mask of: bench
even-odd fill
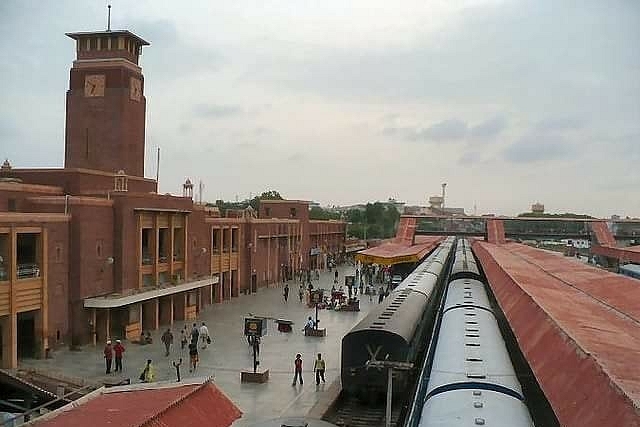
[[[292,332],[292,326],[294,322],[287,320],[281,319],[277,319],[276,322],[278,325],[278,331],[281,332],[286,332],[284,333]]]

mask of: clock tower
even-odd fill
[[[70,71],[70,80],[66,103],[65,168],[82,168],[115,173],[122,170],[128,175],[144,177],[145,136],[145,119],[146,101],[144,95],[144,80],[139,62],[142,47],[150,44],[127,30],[110,31],[69,33],[65,34],[75,40],[77,56]]]

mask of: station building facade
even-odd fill
[[[42,357],[60,345],[98,344],[109,338],[139,339],[141,332],[196,318],[201,309],[278,282],[301,269],[326,267],[326,260],[344,251],[346,224],[341,221],[310,221],[308,201],[262,201],[258,213],[252,210],[232,211],[222,218],[217,210],[193,202],[192,185],[187,179],[182,196],[157,194],[157,181],[144,177],[145,113],[144,79],[137,59],[147,42],[128,31],[68,33],[76,43],[77,57],[70,71],[70,83],[67,95],[64,168],[32,169],[13,168],[7,160],[0,169],[0,327],[1,367],[16,368],[21,357]]]

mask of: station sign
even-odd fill
[[[244,331],[245,336],[254,336],[261,337],[266,334],[267,330],[266,329],[266,319],[262,318],[245,318]]]

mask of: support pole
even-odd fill
[[[393,368],[390,366],[388,369],[388,381],[387,388],[386,411],[386,427],[391,427],[391,415],[392,393],[392,386]]]
[[[316,301],[315,306],[315,328],[317,331],[318,327],[318,304]]]

